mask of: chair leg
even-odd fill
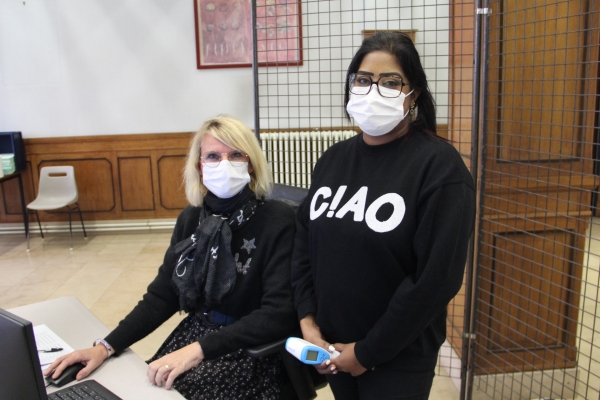
[[[37,211],[38,210],[29,210],[28,208],[27,213],[27,218],[29,218],[29,216],[32,212],[35,214],[42,238],[43,241],[44,237],[44,236],[40,221],[39,215]],[[31,229],[28,229],[26,237],[27,241],[27,247],[26,251],[30,253],[30,243],[29,239],[31,231]]]
[[[81,210],[78,204],[79,203],[75,203],[79,214],[82,227],[85,239],[87,240],[87,236],[83,221],[82,216]]]
[[[43,239],[45,238],[43,232],[40,221],[39,215],[37,210],[34,210],[40,231],[40,233]]]
[[[71,207],[67,205],[68,211],[69,221],[70,239],[70,250],[73,250],[72,230],[72,222],[71,211]]]

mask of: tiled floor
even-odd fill
[[[44,242],[39,236],[32,237],[30,253],[26,252],[26,244],[23,236],[1,235],[0,240],[0,307],[5,309],[64,296],[75,296],[95,314],[108,328],[113,328],[138,302],[150,281],[154,278],[170,239],[170,232],[157,233],[90,234],[88,240],[74,235],[74,250],[70,252],[68,235],[48,234]],[[149,358],[181,319],[180,315],[176,315],[148,337],[134,345],[132,349],[144,359]],[[459,398],[459,393],[450,378],[436,377],[430,400],[453,400]],[[318,392],[318,400],[334,399],[327,386]]]

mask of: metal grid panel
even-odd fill
[[[438,106],[438,123],[474,170],[479,180],[480,211],[476,235],[475,271],[467,271],[466,286],[449,307],[449,338],[441,353],[438,375],[452,377],[462,389],[460,398],[526,399],[533,398],[598,399],[600,384],[599,344],[597,315],[600,254],[600,221],[593,216],[598,202],[598,55],[600,18],[598,1],[553,0],[453,1],[301,1],[302,66],[282,63],[258,68],[258,107],[260,128],[274,131],[347,129],[353,126],[345,120],[342,104],[345,69],[367,30],[412,30]],[[301,162],[306,164],[298,183],[304,186],[322,147],[309,150],[293,145],[283,148],[284,168],[291,155],[300,152]],[[485,151],[471,155],[471,130],[477,133],[475,145]],[[461,377],[461,356],[468,374]],[[476,20],[476,11],[487,16]],[[474,339],[463,346],[463,337]]]
[[[553,398],[568,399],[599,399],[600,380],[600,338],[597,327],[600,320],[597,315],[600,253],[600,221],[592,215],[596,207],[598,116],[598,2],[565,0],[489,1],[489,68],[486,76],[487,94],[482,98],[486,106],[481,139],[485,142],[485,159],[483,163],[480,226],[478,233],[478,289],[476,293],[476,318],[473,372],[474,398],[513,399]]]
[[[356,129],[352,122],[346,119],[343,104],[343,94],[346,71],[352,57],[362,42],[365,32],[380,30],[401,30],[412,34],[437,105],[437,118],[439,133],[451,140],[464,157],[466,164],[470,165],[473,89],[473,40],[474,18],[472,4],[445,0],[412,1],[408,0],[355,0],[333,1],[302,0],[300,4],[301,40],[302,65],[293,65],[280,59],[268,65],[262,65],[256,69],[258,92],[257,119],[264,149],[278,182],[308,187],[314,163],[329,144],[341,139],[330,137],[330,131]],[[465,294],[464,289],[449,307],[448,341],[442,350],[437,374],[458,392],[460,383]],[[259,60],[264,60],[272,47],[266,38],[281,35],[273,24],[269,27],[259,20],[257,26],[257,51]],[[273,13],[281,12],[285,16],[285,7],[291,0],[262,1],[258,0],[256,16],[265,15],[267,7]],[[296,132],[312,133],[322,139],[307,143],[298,141]],[[273,135],[287,138],[281,142],[271,142]]]

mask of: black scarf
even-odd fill
[[[209,192],[204,198],[204,202],[199,219],[199,225],[195,233],[190,237],[176,244],[175,252],[179,257],[172,276],[172,283],[179,294],[180,309],[187,312],[197,309],[203,305],[210,307],[220,303],[223,297],[231,291],[235,284],[237,272],[235,260],[231,252],[231,244],[232,232],[244,225],[253,215],[258,203],[254,193],[247,185],[240,193],[229,199],[222,199]]]

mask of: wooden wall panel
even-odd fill
[[[21,214],[21,206],[19,194],[19,187],[17,179],[11,179],[11,180],[0,182],[0,194],[1,198],[0,205],[0,210],[4,213],[10,215]]]
[[[22,215],[18,183],[18,179],[13,179],[8,181],[0,183],[0,215],[12,215],[20,221],[22,220]],[[30,173],[27,172],[22,176],[26,203],[32,202],[35,197],[34,193],[35,193]],[[30,170],[31,166],[31,162],[26,162],[26,171]]]
[[[28,139],[24,140],[27,163],[27,169],[23,177],[25,190],[26,203],[33,201],[37,192],[39,171],[41,167],[55,165],[74,165],[80,203],[84,220],[101,220],[175,218],[187,204],[182,185],[181,173],[192,133],[169,133],[162,134],[114,135]],[[0,184],[0,223],[5,222],[17,223],[22,221],[21,207],[16,180]],[[42,221],[66,221],[68,217],[65,210],[45,212],[40,215]]]
[[[518,0],[507,0],[502,23],[510,28],[502,29],[503,54],[499,61],[502,67],[498,71],[502,94],[499,98],[499,141],[497,158],[504,161],[546,161],[580,157],[582,132],[577,122],[581,120],[581,114],[586,112],[583,102],[587,90],[584,72],[585,47],[582,32],[572,27],[585,25],[585,16],[580,9],[581,5],[578,1],[563,2],[559,4],[554,1],[542,2],[534,10],[529,3]]]
[[[155,210],[153,190],[153,183],[151,163],[151,157],[147,156],[141,157],[118,157],[119,178],[121,197],[121,207],[123,211],[146,211]]]
[[[570,368],[576,366],[576,345],[579,295],[581,286],[584,237],[587,223],[580,218],[541,216],[531,219],[512,217],[485,222],[484,227],[485,235],[482,244],[481,271],[478,299],[478,342],[476,358],[476,374],[519,372],[552,368]]]
[[[488,351],[495,353],[520,349],[538,350],[550,347],[562,346],[567,340],[567,307],[576,306],[570,303],[570,295],[573,285],[572,281],[578,281],[580,277],[574,278],[571,273],[571,250],[574,237],[572,232],[553,230],[548,230],[532,235],[520,232],[495,235],[494,240],[494,259],[492,269],[495,277],[492,291],[494,307],[490,313],[490,337]]]
[[[160,186],[160,203],[163,208],[170,210],[174,210],[184,208],[187,204],[184,188],[182,184],[182,171],[185,165],[186,155],[164,155],[158,159],[158,171]]]
[[[21,214],[21,206],[18,195],[19,190],[18,181],[17,179],[13,179],[1,183],[0,186],[2,189],[2,202],[3,210],[8,214]]]

